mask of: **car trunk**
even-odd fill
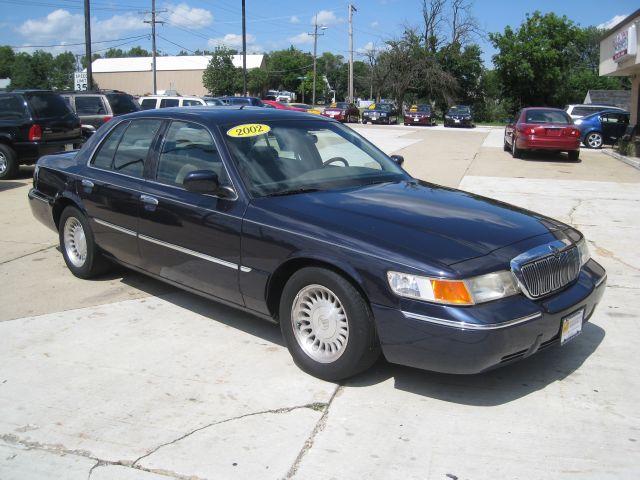
[[[77,139],[81,134],[81,128],[79,119],[69,108],[60,96],[52,93],[36,93],[28,96],[27,100],[33,115],[34,124],[39,126],[41,135],[39,140],[45,142]],[[34,140],[38,140],[35,136]]]

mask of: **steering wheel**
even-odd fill
[[[349,166],[347,160],[342,157],[333,157],[323,162],[323,166],[327,166],[335,162],[338,162],[343,163],[344,166],[347,167]]]

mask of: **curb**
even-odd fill
[[[612,157],[625,163],[635,168],[640,170],[640,158],[632,158],[624,156],[612,150],[602,150],[602,153]]]

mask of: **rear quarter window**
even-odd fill
[[[103,115],[106,113],[104,105],[101,96],[76,96],[75,99],[76,113],[79,115]]]
[[[28,97],[27,102],[32,110],[34,117],[39,118],[64,117],[72,112],[61,96],[56,94],[33,94]]]
[[[22,98],[17,96],[10,95],[0,97],[0,119],[3,120],[22,118],[27,116],[27,112],[23,102]]]
[[[179,99],[162,99],[160,103],[160,108],[177,107],[179,106]]]
[[[140,110],[140,107],[130,95],[126,94],[109,94],[106,96],[111,108],[113,115],[121,115],[134,112]]]
[[[156,107],[157,100],[155,99],[150,99],[149,98],[141,100],[141,106],[142,110],[155,109]]]

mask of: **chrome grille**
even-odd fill
[[[523,285],[527,290],[531,298],[538,298],[547,295],[564,287],[577,278],[580,268],[580,261],[578,249],[574,246],[565,250],[539,258],[524,264],[520,265],[519,277]]]

